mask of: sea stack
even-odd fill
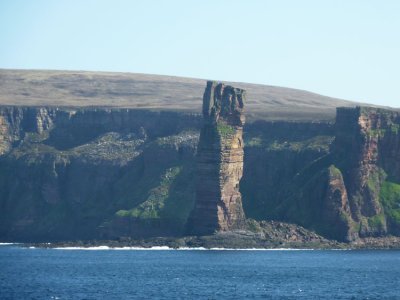
[[[204,122],[201,132],[197,152],[197,169],[196,198],[195,205],[188,223],[189,233],[198,235],[211,234],[217,231],[227,231],[244,228],[245,217],[242,205],[242,200],[239,185],[243,172],[243,127],[245,120],[244,111],[245,91],[237,88],[208,80],[203,99],[203,116]]]

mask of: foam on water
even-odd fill
[[[316,249],[306,249],[284,248],[242,248],[238,249],[232,248],[220,248],[214,247],[216,248],[194,247],[187,247],[173,248],[166,246],[141,247],[120,247],[98,246],[93,247],[56,247],[51,249],[60,250],[124,250],[147,251],[174,251],[172,250],[179,251],[310,251]]]
[[[174,249],[167,246],[155,246],[150,248],[138,247],[118,247],[100,246],[97,246],[93,247],[56,247],[51,249],[62,250],[174,250]]]

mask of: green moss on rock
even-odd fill
[[[384,214],[380,214],[372,217],[368,218],[367,222],[369,227],[374,229],[379,230],[385,227],[385,218]]]
[[[143,219],[155,219],[160,218],[161,211],[164,209],[165,201],[169,195],[170,186],[182,169],[181,167],[175,167],[168,169],[161,179],[159,186],[156,187],[149,191],[148,198],[142,203],[136,207],[129,210],[120,210],[116,213],[116,217],[129,217]]]
[[[338,177],[342,176],[342,174],[340,170],[336,167],[333,165],[332,164],[329,168],[329,172],[331,177]]]
[[[391,132],[397,135],[398,134],[400,129],[400,125],[398,124],[392,124],[390,127]]]
[[[329,147],[333,140],[332,136],[316,136],[307,140],[295,141],[286,141],[274,140],[269,143],[267,149],[273,151],[288,150],[298,152],[308,150],[316,151],[321,152],[329,152]]]
[[[249,140],[245,141],[245,146],[250,147],[261,147],[263,145],[263,141],[261,137],[253,137]]]
[[[231,136],[235,133],[235,129],[234,127],[224,123],[220,122],[218,122],[217,125],[217,129],[218,133],[220,136],[225,138]]]
[[[380,194],[380,198],[385,210],[385,212],[388,217],[390,221],[396,225],[400,226],[400,184],[387,181],[385,181],[381,188]]]

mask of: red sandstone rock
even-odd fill
[[[197,155],[197,175],[196,198],[195,206],[189,221],[189,231],[194,234],[208,234],[217,231],[227,231],[244,227],[245,218],[242,206],[242,198],[239,189],[239,182],[243,173],[243,149],[244,145],[242,136],[245,119],[243,112],[245,91],[222,84],[209,81],[206,88],[203,99],[203,110],[204,124],[201,132]]]

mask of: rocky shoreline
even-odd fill
[[[348,243],[339,242],[334,240],[329,240],[319,235],[300,226],[281,222],[268,221],[257,222],[250,220],[248,222],[248,229],[228,232],[218,232],[212,235],[202,236],[165,237],[137,238],[123,237],[113,240],[92,240],[62,241],[51,243],[28,243],[23,245],[27,247],[46,248],[90,248],[103,246],[110,248],[143,248],[166,247],[173,249],[191,248],[220,249],[327,249],[341,249],[345,250],[368,249],[400,249],[400,238],[392,236],[375,238],[361,238],[355,241]]]

